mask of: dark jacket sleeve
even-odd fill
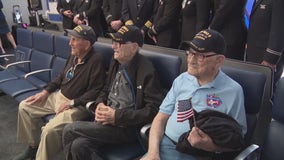
[[[236,5],[238,5],[238,2],[236,2],[240,0],[220,0],[220,3],[219,1],[218,6],[214,6],[214,13],[213,18],[211,22],[209,27],[212,29],[217,30],[221,30],[224,25],[225,25],[224,22],[226,22],[226,19],[230,18],[231,12]]]
[[[122,13],[121,11],[122,16],[122,20],[124,23],[129,20],[132,20],[130,18],[128,4],[128,0],[123,0],[122,3]]]
[[[44,89],[50,93],[54,92],[60,88],[62,82],[65,75],[64,71],[68,63],[72,63],[72,60],[70,55],[69,58],[68,58],[64,67],[56,77],[56,78],[51,81],[46,88]]]
[[[61,0],[58,0],[57,3],[57,8],[56,8],[58,12],[58,13],[63,14],[64,10],[63,5]]]
[[[116,62],[112,56],[112,58],[110,64],[110,66],[108,72],[108,76],[106,80],[106,82],[103,88],[100,92],[98,97],[97,97],[95,105],[99,104],[97,103],[102,103],[106,104],[107,100],[108,94],[110,91],[111,83],[115,76],[118,66],[119,65],[117,61]]]
[[[210,4],[209,0],[197,0],[196,3],[196,28],[195,33],[197,33],[205,28],[208,28],[209,22],[210,8]]]
[[[112,15],[110,11],[110,6],[109,2],[110,4],[109,0],[103,0],[103,6],[102,6],[105,19],[107,20],[105,21],[109,24],[112,20],[113,21]]]
[[[168,29],[168,27],[174,20],[175,19],[179,16],[181,8],[181,0],[168,0],[163,2],[166,4],[160,4],[160,6],[159,6],[156,14],[154,20],[154,27],[156,32],[158,33],[166,29]],[[164,5],[166,6],[163,6]]]
[[[104,85],[105,79],[105,71],[103,62],[102,57],[97,54],[94,54],[96,55],[92,58],[96,59],[92,62],[96,65],[92,65],[92,68],[89,74],[90,74],[89,83],[87,86],[86,90],[82,95],[77,98],[74,99],[75,106],[78,105],[86,105],[86,103],[91,101],[97,98],[98,97],[101,90]]]
[[[268,44],[266,51],[266,53],[264,56],[264,60],[269,62],[273,64],[276,64],[278,61],[282,53],[284,46],[284,29],[283,31],[284,25],[284,21],[282,16],[284,15],[284,11],[283,7],[284,5],[284,1],[282,0],[275,0],[273,1],[272,2],[272,7],[271,24],[269,37]]]
[[[89,6],[85,6],[85,8],[78,13],[79,15],[79,19],[81,19],[81,20],[85,18],[85,16],[88,17],[93,17],[94,15],[99,13],[98,11],[102,5],[102,1],[100,0],[90,0],[90,2]]]

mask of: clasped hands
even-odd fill
[[[99,103],[96,108],[95,115],[95,121],[100,123],[104,125],[115,125],[115,109],[114,109],[109,106],[104,105],[103,103]]]

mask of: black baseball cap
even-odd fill
[[[181,49],[187,50],[191,48],[192,49],[198,52],[203,53],[210,52],[214,52],[217,54],[222,54],[224,55],[226,51],[226,44],[223,36],[218,32],[214,30],[210,29],[205,29],[207,30],[203,30],[196,34],[194,38],[190,41],[186,41],[182,42],[181,47]]]
[[[114,41],[121,43],[132,42],[136,42],[141,48],[143,45],[143,36],[140,29],[137,27],[133,25],[125,25],[127,26],[123,26],[115,33],[108,33],[108,36]]]
[[[98,40],[97,39],[96,35],[93,29],[92,28],[92,27],[85,25],[79,25],[77,26],[72,30],[68,29],[64,30],[71,35],[76,37],[85,39],[89,41],[90,41],[91,45]]]

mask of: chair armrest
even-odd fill
[[[31,72],[30,72],[26,74],[25,75],[24,77],[25,79],[32,75],[39,73],[48,72],[49,71],[50,73],[51,69],[40,69],[42,70],[38,70]]]
[[[89,101],[91,102],[87,102],[86,106],[85,106],[88,111],[94,114],[94,112],[90,107],[97,101]]]
[[[255,153],[259,151],[259,146],[255,144],[253,144],[249,146],[238,155],[234,160],[244,160],[248,157],[255,154]],[[257,159],[257,158],[258,157],[254,158]]]
[[[0,58],[10,57],[14,57],[16,55],[12,54],[3,54],[5,55],[0,55]]]
[[[12,66],[19,65],[20,64],[31,63],[31,61],[20,61],[12,63],[11,63],[7,65],[6,64],[6,69]]]
[[[151,124],[151,123],[144,125],[140,130],[140,135],[143,139],[144,140],[148,141],[149,137],[148,138],[149,135],[148,134],[150,130]]]

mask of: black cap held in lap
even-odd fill
[[[93,29],[92,28],[92,27],[84,25],[80,25],[76,26],[73,30],[68,29],[64,30],[71,35],[76,37],[85,39],[89,41],[90,41],[91,45],[93,45],[97,40],[97,39],[96,35]]]
[[[196,34],[192,41],[186,41],[182,42],[181,48],[185,50],[187,50],[190,48],[198,52],[203,53],[210,52],[214,52],[217,54],[222,54],[224,55],[226,51],[226,44],[223,36],[218,32],[214,30],[210,29],[205,29],[207,30],[203,30]]]
[[[127,26],[123,26],[115,33],[108,33],[108,36],[113,39],[111,40],[124,44],[122,43],[131,42],[138,43],[138,44],[141,48],[143,45],[143,36],[140,29],[138,27],[131,25],[125,25]]]

